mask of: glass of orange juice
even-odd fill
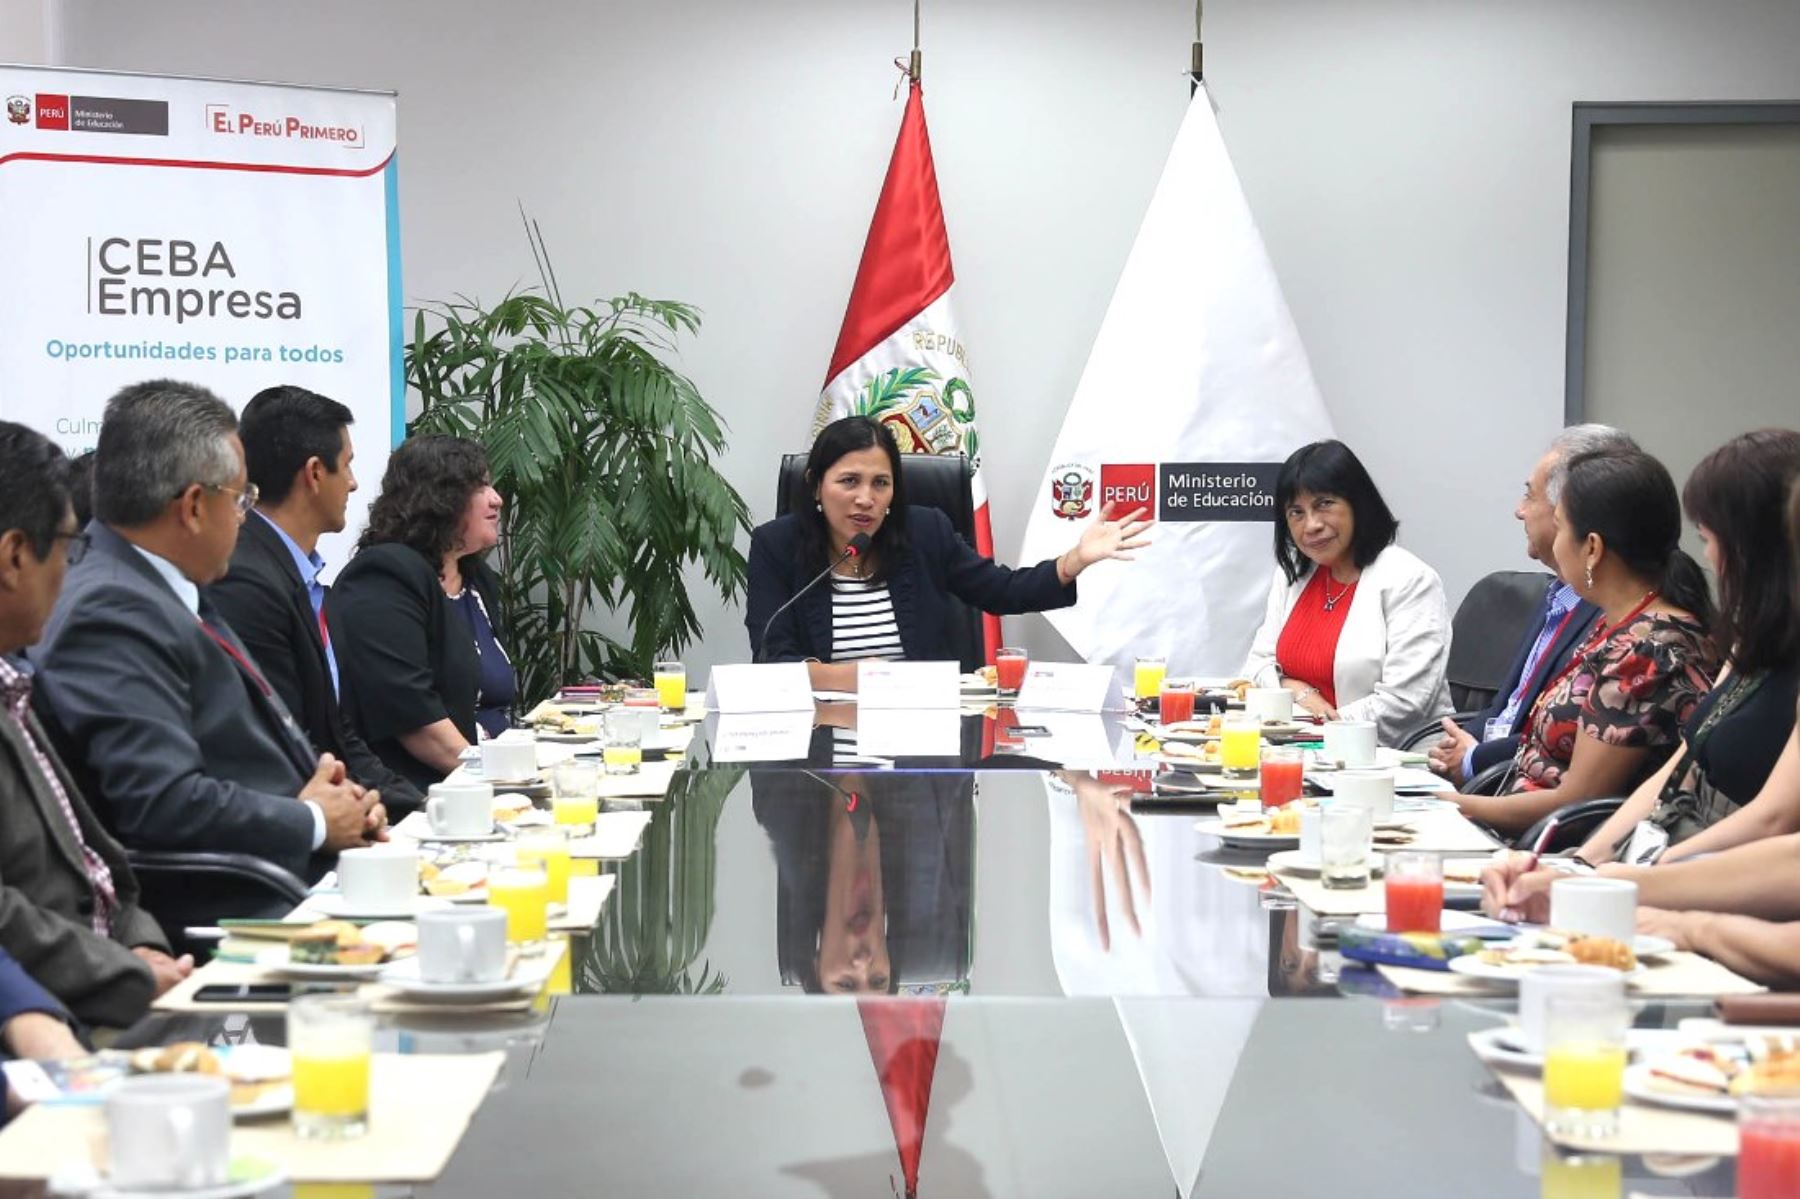
[[[572,758],[556,765],[552,774],[554,793],[552,808],[554,822],[573,836],[585,835],[592,832],[597,820],[601,774],[601,766],[590,759]]]
[[[561,827],[535,829],[521,836],[515,844],[516,864],[523,869],[541,869],[547,877],[548,903],[554,905],[567,905],[571,870],[571,857],[567,834]]]
[[[1159,697],[1167,669],[1166,659],[1161,656],[1139,656],[1135,658],[1134,671],[1134,695],[1138,700],[1142,700]]]
[[[1544,1084],[1545,1127],[1552,1135],[1602,1139],[1617,1132],[1622,1101],[1629,1014],[1622,993],[1590,992],[1551,994],[1546,1001]]]
[[[682,713],[686,711],[687,697],[687,682],[684,664],[678,661],[660,661],[654,664],[653,680],[661,709],[664,713]]]
[[[549,880],[545,870],[512,868],[495,871],[488,880],[489,903],[507,912],[507,938],[510,943],[534,947],[545,939],[548,929]]]
[[[1261,729],[1256,719],[1242,712],[1231,712],[1222,717],[1220,733],[1220,757],[1223,778],[1234,781],[1247,781],[1259,776],[1261,762]]]
[[[292,1060],[293,1116],[296,1134],[306,1139],[346,1139],[364,1136],[369,1126],[371,1060],[375,1020],[369,1005],[353,996],[340,994],[297,995],[288,1005],[287,1040]]]

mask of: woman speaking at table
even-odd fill
[[[1375,722],[1381,743],[1393,745],[1411,728],[1451,710],[1446,671],[1450,632],[1447,605],[1439,576],[1430,566],[1393,543],[1399,526],[1362,463],[1344,443],[1329,439],[1304,446],[1287,458],[1276,480],[1274,546],[1278,570],[1243,673],[1255,686],[1283,686],[1294,692],[1296,706],[1315,715]]]
[[[1086,567],[1111,558],[1126,559],[1149,543],[1143,534],[1155,523],[1140,510],[1115,521],[1110,505],[1061,557],[1026,568],[1009,570],[980,555],[958,536],[941,510],[907,505],[897,446],[891,432],[870,417],[850,416],[827,425],[813,442],[804,473],[811,500],[794,512],[756,528],[750,545],[746,622],[756,662],[808,661],[814,689],[854,691],[859,660],[940,660],[952,658],[949,595],[997,616],[1072,606],[1076,599],[1075,579]],[[830,587],[808,585],[828,572]]]

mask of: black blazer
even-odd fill
[[[38,668],[34,702],[80,788],[108,828],[129,848],[242,852],[265,858],[300,876],[318,877],[331,859],[313,853],[314,815],[297,797],[315,769],[316,754],[278,696],[264,693],[247,668],[248,653],[203,594],[199,614],[244,657],[243,663],[216,644],[155,568],[113,529],[96,520],[87,527],[92,549],[69,573],[42,639],[29,655]]]
[[[948,595],[954,595],[971,606],[1000,616],[1068,607],[1077,601],[1076,585],[1060,583],[1053,559],[1028,568],[1010,569],[980,555],[956,534],[947,517],[935,508],[909,505],[905,514],[911,549],[889,568],[889,591],[904,652],[908,660],[940,660],[955,657],[950,648]],[[831,589],[824,581],[775,621],[764,645],[763,628],[775,612],[816,574],[819,567],[801,562],[800,516],[791,514],[758,526],[751,538],[746,619],[753,654],[760,661],[832,660]]]
[[[203,590],[247,647],[260,669],[300,724],[317,752],[332,754],[345,763],[349,776],[364,786],[378,790],[392,820],[397,820],[423,803],[422,793],[408,780],[387,767],[347,722],[331,684],[329,666],[306,584],[280,534],[258,514],[245,518],[227,576]]]
[[[444,595],[436,565],[403,543],[386,543],[361,549],[344,568],[327,596],[328,623],[338,658],[345,708],[353,725],[383,762],[421,789],[443,779],[442,773],[411,756],[400,743],[398,736],[448,718],[471,744],[478,740],[476,718],[480,665],[471,627],[453,602]],[[480,596],[495,627],[495,639],[503,643],[496,575],[479,561],[465,559],[464,579]]]
[[[1516,756],[1521,738],[1519,734],[1488,741],[1481,741],[1486,722],[1501,715],[1512,693],[1519,685],[1525,664],[1542,626],[1534,621],[1523,635],[1507,674],[1489,706],[1466,721],[1463,727],[1480,742],[1471,757],[1472,775]],[[1576,650],[1585,643],[1602,611],[1588,601],[1580,601],[1560,634],[1547,650],[1527,692],[1522,697],[1518,719],[1522,721],[1546,686],[1560,674]],[[1546,592],[1560,584],[1553,578],[1547,585]]]

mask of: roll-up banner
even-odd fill
[[[0,417],[40,428],[73,455],[94,447],[106,399],[127,383],[167,377],[204,384],[239,411],[260,389],[279,384],[301,385],[348,404],[354,414],[355,471],[364,485],[352,499],[347,537],[352,539],[378,486],[389,448],[404,432],[403,332],[396,171],[396,103],[393,94],[0,65]],[[349,544],[319,546],[332,568],[342,564]]]

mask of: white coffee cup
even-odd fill
[[[346,850],[339,854],[337,868],[339,890],[347,907],[359,913],[377,914],[410,912],[419,890],[419,854],[414,850],[389,843]]]
[[[1372,767],[1376,762],[1377,737],[1375,723],[1368,721],[1355,721],[1341,720],[1325,722],[1322,727],[1325,757],[1347,768],[1354,769]]]
[[[421,912],[417,918],[418,940],[417,954],[419,975],[422,981],[444,983],[477,983],[497,981],[506,975],[506,912],[499,908],[482,906]]]
[[[429,786],[425,811],[427,821],[434,833],[445,836],[479,836],[493,832],[494,790],[490,783],[440,783]]]
[[[159,1074],[123,1079],[106,1094],[105,1111],[108,1140],[108,1183],[114,1188],[135,1190],[194,1189],[223,1186],[227,1179],[232,1121],[229,1082],[222,1076],[190,1074]]]
[[[1551,886],[1550,923],[1551,928],[1614,939],[1630,946],[1635,940],[1638,899],[1637,883],[1628,880],[1587,876],[1556,879]]]
[[[1385,820],[1393,815],[1395,801],[1394,776],[1390,770],[1343,770],[1331,776],[1333,802],[1359,804],[1370,809],[1375,820]]]
[[[1545,1048],[1548,1008],[1551,997],[1572,994],[1612,995],[1622,999],[1624,991],[1624,974],[1608,967],[1578,964],[1557,964],[1538,967],[1523,973],[1519,988],[1519,1029],[1525,1047],[1532,1052],[1541,1053]]]
[[[1288,721],[1292,718],[1294,707],[1294,697],[1292,692],[1283,687],[1268,688],[1249,688],[1245,700],[1245,711],[1258,720],[1264,722]]]
[[[481,742],[482,775],[488,782],[516,782],[538,778],[539,770],[535,741],[526,736],[508,734]]]

